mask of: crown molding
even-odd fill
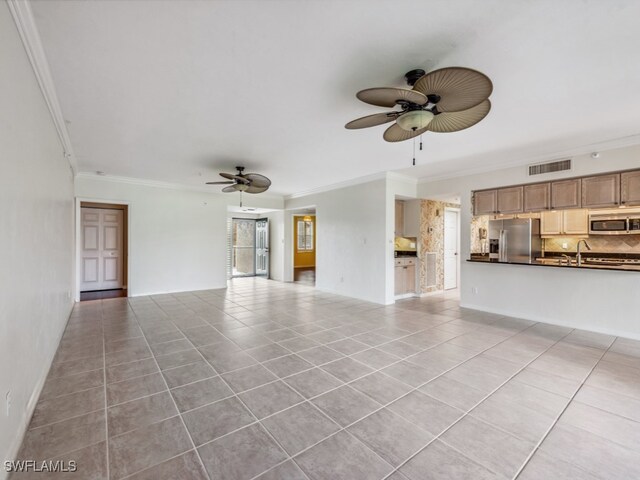
[[[29,0],[6,0],[13,18],[46,103],[64,151],[64,155],[75,175],[77,171],[77,164],[54,84],[38,30],[35,23]]]
[[[81,172],[76,175],[76,180],[86,180],[124,184],[165,189],[205,193],[214,195],[227,196],[223,193],[212,191],[211,187],[199,186],[193,186],[175,183],[152,180],[129,177],[110,175],[100,175],[90,172]],[[270,193],[260,193],[260,197],[268,199],[279,200],[283,200],[284,196]]]
[[[381,172],[361,177],[350,179],[345,181],[327,185],[287,195],[284,197],[285,201],[297,198],[305,197],[310,195],[317,194],[370,182],[380,180],[392,180],[399,181],[413,185],[417,185],[418,180],[414,178],[394,172],[386,171],[388,172]]]
[[[640,133],[628,136],[607,140],[579,146],[562,151],[534,156],[515,162],[505,162],[487,166],[470,169],[466,169],[462,172],[459,172],[430,177],[422,177],[417,180],[418,185],[425,184],[450,179],[464,177],[486,173],[495,172],[501,170],[520,167],[538,163],[551,162],[563,158],[567,158],[582,155],[589,154],[595,151],[604,151],[640,145]]]

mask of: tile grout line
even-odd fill
[[[108,408],[107,391],[106,368],[106,344],[105,337],[103,308],[102,301],[100,301],[101,324],[102,336],[103,357],[103,361],[104,401],[104,410],[105,432],[106,465],[106,473],[107,479],[110,479],[110,456],[109,441]]]
[[[420,449],[398,465],[391,473],[381,480],[386,480],[393,474],[400,471],[400,469],[429,446],[437,440],[441,441],[449,446],[449,444],[439,439],[444,434],[469,415],[473,410],[525,369],[541,356],[552,348],[573,332],[576,329],[571,329],[570,331],[550,345],[542,352],[532,359],[510,376],[503,382],[473,405],[469,409],[465,410],[463,415],[433,438],[429,443]],[[492,471],[492,469],[473,459],[470,460]],[[525,331],[541,323],[539,321],[528,327]],[[486,349],[484,352],[503,342],[499,343]],[[433,379],[420,386],[421,387],[431,382]],[[502,431],[499,427],[488,424]],[[510,436],[515,436],[509,433]],[[463,455],[468,458],[467,455]]]
[[[137,315],[133,309],[132,309],[134,317],[143,334],[144,339],[147,346],[152,353],[153,359],[161,375],[163,381],[167,389],[167,392],[172,402],[183,427],[198,458],[201,466],[208,480],[212,480],[196,447],[192,437],[181,415],[178,407],[173,396],[170,392],[169,386],[161,372],[162,372],[156,358],[153,354],[145,334],[138,320]],[[154,465],[150,465],[148,468],[164,463],[166,459]],[[130,307],[129,303],[126,304]],[[185,451],[180,454],[186,453]]]
[[[392,471],[387,475],[392,475],[397,469],[383,458],[376,452],[372,450],[369,446],[353,435],[348,429],[349,428],[359,422],[371,416],[399,400],[399,399],[403,398],[416,391],[419,391],[419,388],[436,379],[470,360],[499,344],[515,336],[532,327],[537,324],[537,322],[522,330],[517,332],[501,341],[488,347],[484,350],[479,352],[473,356],[468,359],[457,364],[448,369],[432,379],[416,387],[412,387],[408,384],[404,384],[413,388],[407,392],[399,397],[385,404],[381,404],[380,403],[381,407],[376,409],[368,414],[343,427],[342,427],[334,420],[330,417],[323,411],[316,406],[311,400],[332,391],[347,385],[353,389],[350,384],[351,383],[355,382],[364,377],[374,373],[380,373],[385,374],[379,371],[382,369],[371,372],[361,377],[359,377],[351,381],[333,389],[331,389],[316,396],[310,398],[306,400],[321,413],[330,420],[334,423],[341,427],[339,430],[313,444],[292,456],[280,463],[271,468],[274,468],[287,461],[291,460],[295,462],[295,458],[301,454],[312,448],[322,442],[334,436],[343,431],[345,431],[358,442],[364,446],[364,447],[382,460],[392,468]],[[305,402],[301,402],[297,404],[280,411],[268,416],[261,420],[261,421],[272,416],[274,416],[292,408]],[[424,351],[428,351],[430,349],[447,342],[449,340],[446,340],[436,345],[434,345],[420,352],[417,352],[415,355]],[[410,421],[404,417],[402,415],[395,412],[391,412],[393,413],[406,421]],[[456,338],[463,335],[469,332],[463,332],[456,336],[451,338]],[[432,433],[427,431],[420,427],[417,427],[424,431],[428,433],[428,434],[433,435]],[[420,451],[430,444],[437,436],[428,443]],[[465,413],[461,418],[466,417],[466,411]],[[555,344],[554,342],[549,348]],[[383,369],[388,367],[384,366]],[[458,410],[462,411],[462,410],[455,408]],[[262,472],[261,475],[266,472]],[[393,364],[398,363],[397,361]]]
[[[519,331],[514,333],[508,337],[502,340],[496,344],[490,346],[486,349],[474,355],[474,357],[482,353],[487,350],[494,347],[495,346],[500,343],[507,340],[512,337],[517,335],[526,329]],[[367,348],[363,351],[365,351],[380,347],[382,345],[393,342],[397,340],[399,340],[405,337],[398,337],[400,338],[391,339],[383,344],[371,346],[372,345],[367,345]],[[433,326],[429,327],[429,329],[422,329],[416,332],[408,332],[407,336],[422,332],[438,326],[438,325]],[[446,323],[457,320],[461,320],[462,319],[458,318],[452,316],[450,320],[446,322],[444,322],[440,324],[439,325],[442,325]],[[421,352],[416,352],[416,354],[426,351],[432,348],[436,348],[435,347],[440,344],[436,344],[431,346],[426,349],[419,351]],[[382,329],[385,327],[381,327],[367,332],[362,332],[358,334],[353,335],[351,336],[356,336],[363,333],[367,333]],[[484,326],[489,326],[493,323],[496,323],[494,322],[493,322],[489,324],[482,323],[476,328],[481,328]],[[314,368],[319,368],[320,365],[324,365],[325,364],[322,364],[318,365],[314,365],[309,369],[307,370],[310,370]],[[365,376],[376,372],[380,370],[381,369],[377,369],[364,375]],[[316,348],[319,346],[327,346],[327,344],[320,344],[310,348]],[[413,356],[412,354],[411,356],[402,358],[399,359],[398,362],[404,360],[409,357]],[[463,335],[471,332],[463,332],[456,336],[458,336]],[[462,362],[451,368],[451,369],[455,368],[463,363],[465,363],[463,362]],[[440,343],[445,343],[450,340],[456,337],[452,337],[451,339],[446,340],[443,342]],[[348,383],[351,383],[357,381],[357,379],[355,379]],[[247,348],[246,350],[241,348],[240,346],[241,350],[240,351],[246,352]],[[256,364],[262,365],[262,362],[257,361],[259,362]],[[302,372],[298,372],[296,373],[289,376],[292,376]],[[294,388],[289,385],[289,387],[296,391],[295,388]],[[330,329],[326,329],[322,331],[328,331],[332,329]],[[386,368],[392,364],[383,367],[381,368]],[[393,354],[389,354],[395,357],[397,357],[397,356]],[[527,328],[529,328],[537,324],[534,324]],[[357,352],[351,355],[356,355],[354,354],[359,353],[361,352]],[[472,357],[469,359],[465,360],[465,362],[467,361],[471,359]],[[415,390],[421,387],[416,387],[414,390]],[[332,327],[335,328],[340,328],[340,326],[336,327]],[[272,343],[277,344],[277,342],[273,342],[272,340]],[[283,379],[278,379],[274,381],[282,380]],[[185,306],[186,308],[190,308],[186,305]],[[297,354],[297,352],[292,352],[295,354]],[[315,323],[313,322],[306,322],[309,323]],[[253,329],[250,325],[249,328]],[[349,357],[350,356],[345,356],[345,358]],[[179,368],[180,366],[176,367],[173,368]],[[305,337],[305,335],[302,335],[302,337]],[[225,338],[226,338],[228,339],[229,338],[225,336]],[[355,359],[354,359],[352,360],[359,361]],[[208,324],[211,326],[214,326],[210,324]],[[265,368],[269,369],[267,367],[263,367]],[[285,328],[289,328],[287,327],[282,327]],[[196,349],[198,352],[197,346]],[[245,368],[249,368],[247,367],[242,367]],[[224,372],[227,373],[231,373],[229,372]],[[282,377],[285,378],[289,378],[287,377]],[[351,337],[347,337],[345,338],[349,338]],[[386,352],[384,353],[388,353],[390,352]],[[326,363],[330,363],[332,362],[328,362]],[[235,371],[239,370],[241,369],[238,369]],[[446,373],[445,371],[443,374]],[[396,380],[397,382],[397,379],[393,379]],[[498,321],[497,318],[496,321]],[[236,343],[234,342],[233,342],[234,344]],[[341,352],[340,352],[341,354],[343,353]],[[204,359],[205,361],[207,360],[205,359]],[[393,362],[396,363],[398,363],[397,362]],[[162,371],[163,370],[159,371],[162,372]],[[325,413],[323,412],[322,412],[323,414]],[[260,347],[255,347],[258,348]],[[287,347],[282,347],[285,348]],[[303,351],[305,350],[300,350]],[[358,362],[361,363],[363,362]],[[328,373],[330,372],[325,372]],[[363,377],[358,377],[361,378]],[[436,378],[432,379],[433,380]],[[255,387],[258,388],[260,387]],[[410,393],[412,392],[407,392]],[[314,398],[316,397],[311,397]],[[276,412],[279,413],[281,412]],[[371,412],[374,413],[376,412]],[[267,418],[269,417],[264,417]],[[365,418],[367,417],[362,417]],[[220,438],[222,437],[217,437]],[[171,321],[170,319],[169,321]],[[256,331],[255,333],[257,333]],[[310,333],[309,335],[311,335]],[[462,348],[464,348],[463,346]],[[404,383],[403,381],[402,383]],[[342,384],[341,386],[343,386]],[[338,388],[340,388],[339,386]],[[306,399],[305,401],[307,401]],[[303,403],[302,401],[301,403]],[[345,428],[347,428],[346,426]],[[207,362],[208,364],[208,361]],[[214,370],[215,372],[215,369]],[[168,388],[168,385],[167,386]],[[317,407],[316,408],[317,410]]]
[[[617,337],[616,337],[601,355],[585,377],[583,379],[580,384],[571,397],[570,397],[565,406],[556,417],[550,427],[545,432],[521,465],[512,478],[514,480],[516,480],[526,467],[534,455],[540,448],[545,439],[547,438],[551,431],[556,425],[566,410],[573,402],[578,393],[606,354],[614,344]],[[567,463],[574,465],[570,461]]]
[[[255,414],[253,412],[245,403],[234,391],[228,383],[216,369],[208,361],[195,346],[192,341],[189,338],[188,341],[193,345],[196,350],[202,357],[211,367],[214,371],[218,373],[220,378],[224,383],[230,391],[234,393],[233,397],[235,397],[250,414],[254,418],[256,422],[242,427],[237,429],[233,432],[228,432],[225,436],[233,433],[247,427],[251,425],[259,425],[259,427],[267,433],[267,434],[284,453],[287,454],[286,450],[284,448],[262,424]],[[196,450],[202,464],[206,471],[208,478],[212,479],[211,478],[208,471],[204,465],[204,463],[197,448],[201,447],[207,444],[212,443],[222,437],[222,436],[204,443],[198,447],[195,446],[195,442],[192,441]],[[179,414],[184,425],[191,439],[191,435],[187,428],[181,413],[178,408],[178,414]],[[169,392],[172,398],[173,400],[173,395]],[[223,336],[225,335],[220,332]],[[231,396],[227,398],[232,398]],[[177,403],[176,406],[177,409]]]

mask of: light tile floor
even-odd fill
[[[318,479],[322,480],[527,479],[640,479],[640,342],[463,309],[453,295],[404,300],[388,307],[319,292],[309,286],[278,283],[260,279],[235,279],[229,289],[82,302],[73,311],[19,455],[23,459],[77,460],[79,471],[68,476],[75,479]],[[45,479],[47,474],[19,475],[13,477]]]

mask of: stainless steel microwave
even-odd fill
[[[592,214],[589,218],[589,233],[596,235],[610,235],[633,234],[640,234],[640,218],[636,217],[630,219],[628,215],[620,214],[599,214]]]

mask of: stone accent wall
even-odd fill
[[[489,216],[473,216],[472,219],[470,228],[472,229],[470,233],[471,237],[471,248],[470,253],[488,253],[489,248],[488,237],[488,230]],[[487,238],[483,241],[480,240],[479,232],[480,228],[484,228],[487,232]],[[484,252],[482,249],[482,243],[484,243]]]
[[[460,208],[461,205],[431,200],[422,200],[420,212],[420,253],[436,252],[436,275],[437,283],[436,287],[426,287],[426,262],[423,260],[420,264],[419,280],[420,282],[420,293],[426,293],[436,291],[443,290],[444,286],[444,211],[445,207]]]

